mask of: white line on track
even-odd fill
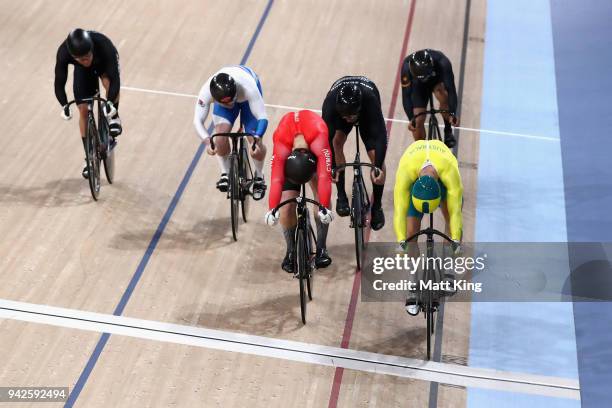
[[[469,132],[475,132],[483,134],[487,134],[507,136],[546,141],[559,143],[559,138],[547,136],[525,134],[512,132],[508,132],[484,129],[461,127],[454,127],[457,129]],[[186,97],[195,99],[198,95],[183,93],[148,89],[126,86],[122,86],[121,89],[132,91],[171,96]],[[315,109],[282,105],[270,104],[265,104],[266,107],[274,109],[289,110],[299,110],[308,109],[314,112],[321,113],[321,109]],[[405,124],[409,124],[409,121],[400,119],[385,118],[386,121]]]
[[[580,400],[578,380],[461,366],[340,348],[264,337],[232,332],[166,323],[83,311],[0,299],[0,318],[23,321],[54,326],[105,333],[232,352],[237,352],[260,356],[355,370],[468,387],[474,387]]]

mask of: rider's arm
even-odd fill
[[[410,200],[410,186],[416,181],[411,177],[410,164],[407,156],[403,156],[400,161],[396,175],[396,179],[394,189],[394,216],[393,221],[395,234],[398,241],[402,241],[406,239],[407,227],[407,217]]]
[[[204,125],[204,123],[208,115],[211,102],[212,104],[212,97],[209,90],[210,84],[209,86],[210,81],[207,81],[203,86],[200,91],[198,97],[195,107],[194,117],[193,122],[196,130],[198,134],[202,141],[207,142],[210,136]]]
[[[314,152],[317,158],[317,172],[318,184],[317,189],[320,202],[326,209],[330,209],[331,189],[331,151],[329,147],[327,128],[323,123],[321,129],[321,133],[314,140],[309,147],[312,152]]]
[[[264,135],[268,125],[268,121],[263,98],[256,85],[252,86],[249,86],[245,89],[246,97],[248,101],[249,107],[253,115],[257,120],[257,128],[255,132],[255,135],[260,137]]]
[[[441,73],[443,82],[446,89],[448,93],[448,101],[449,109],[452,114],[456,114],[458,101],[457,92],[455,86],[454,76],[451,63],[449,59],[445,56],[440,59],[439,63],[441,68]]]
[[[439,175],[441,180],[447,188],[447,204],[449,215],[449,224],[451,239],[459,241],[462,237],[462,216],[463,188],[461,178],[456,160],[453,164],[449,164],[448,168],[443,171],[440,171]]]
[[[385,121],[381,106],[380,100],[377,94],[368,92],[364,94],[362,113],[360,119],[360,131],[362,139],[374,142],[375,158],[374,163],[377,168],[382,168],[385,159],[387,147],[387,133]]]
[[[409,120],[413,120],[414,116],[412,97],[412,83],[408,65],[408,58],[406,58],[402,66],[401,73],[402,102],[404,110]]]
[[[68,102],[67,97],[65,90],[65,85],[67,81],[68,75],[68,63],[70,59],[68,51],[64,41],[59,47],[56,55],[55,74],[54,84],[55,92],[56,97],[61,106],[65,106]]]
[[[284,170],[286,161],[292,150],[279,140],[279,135],[282,129],[276,129],[274,137],[274,142],[273,155],[271,161],[271,183],[269,197],[269,208],[270,210],[274,208],[280,203],[285,177]]]
[[[108,43],[104,47],[104,58],[106,58],[106,66],[105,70],[107,75],[109,79],[109,88],[108,92],[107,99],[115,103],[118,102],[120,87],[119,56],[116,49],[108,39]]]

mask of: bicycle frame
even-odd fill
[[[210,139],[211,148],[215,148],[214,138],[219,137],[225,137],[231,139],[231,150],[229,154],[229,161],[230,167],[228,176],[229,178],[229,184],[226,197],[230,200],[232,234],[234,241],[237,241],[237,234],[239,222],[238,217],[239,207],[242,207],[242,217],[244,222],[247,222],[246,212],[247,214],[248,195],[252,195],[250,188],[254,181],[252,176],[250,179],[247,174],[247,166],[250,171],[250,165],[244,144],[244,136],[252,136],[248,133],[238,132],[234,133],[230,132],[213,134]],[[253,151],[256,147],[255,139],[252,146]]]
[[[309,213],[307,206],[308,203],[318,206],[320,211],[324,209],[322,205],[316,201],[306,197],[306,187],[303,183],[301,186],[301,195],[297,197],[288,199],[281,203],[272,210],[274,214],[282,207],[289,204],[296,203],[297,227],[295,233],[295,239],[294,258],[297,271],[294,276],[299,279],[300,293],[300,305],[302,322],[306,324],[306,294],[309,300],[312,300],[312,280],[313,276],[312,272],[315,268],[313,264],[313,241],[316,248],[316,238],[313,230],[310,224]]]
[[[367,216],[370,210],[370,202],[362,172],[362,167],[370,167],[377,173],[382,171],[370,163],[363,163],[360,161],[359,130],[359,126],[356,126],[356,153],[354,162],[345,163],[336,167],[333,171],[334,176],[339,171],[348,167],[352,167],[354,176],[352,186],[352,193],[350,221],[350,227],[355,229],[355,245],[357,268],[361,269],[361,262],[362,250],[365,246],[365,241],[363,229],[366,227]]]

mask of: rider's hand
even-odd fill
[[[454,255],[460,255],[462,254],[462,250],[461,243],[459,240],[453,240],[453,245],[452,243],[453,251]]]
[[[108,120],[109,120],[114,117],[117,113],[117,110],[111,101],[107,101],[107,102],[104,107],[104,113],[107,119]]]
[[[206,149],[207,153],[212,156],[216,154],[216,149],[217,148],[213,149],[210,143],[208,143]],[[206,143],[205,141],[204,143]]]
[[[332,181],[335,183],[337,183],[340,175],[341,174],[339,173],[344,171],[344,169],[337,171],[339,170],[334,169],[332,172]]]
[[[383,170],[379,169],[371,169],[371,174],[370,172],[372,183],[380,185],[384,184],[385,178],[385,174]]]
[[[254,150],[252,147],[252,154],[255,155],[256,155],[260,152],[262,148],[261,137],[259,136],[255,136],[254,139]]]
[[[319,218],[322,224],[326,224],[326,225],[331,223],[333,219],[333,214],[329,209],[323,208],[319,210],[318,215]]]
[[[279,213],[272,210],[269,210],[265,215],[265,221],[269,226],[273,226],[277,224],[279,217]]]
[[[416,128],[414,120],[410,120],[408,125],[408,129],[412,132],[416,131]]]
[[[61,117],[65,120],[69,120],[72,118],[72,114],[69,105],[64,105],[62,109]]]
[[[459,124],[460,122],[458,117],[454,115],[450,115],[449,118],[449,120],[452,126],[459,126]]]

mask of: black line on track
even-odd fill
[[[458,91],[458,96],[460,103],[457,108],[457,115],[461,118],[461,109],[463,102],[463,97],[466,59],[467,55],[467,47],[469,35],[469,25],[471,4],[471,0],[467,0],[466,4],[462,45],[459,76]],[[433,361],[440,362],[442,353],[442,342],[445,302],[441,302],[436,319],[434,347],[433,354]],[[429,402],[429,408],[437,408],[438,404],[439,382],[430,383]],[[453,150],[454,155],[457,156],[459,147],[460,137],[460,131],[456,128],[455,135],[457,142]]]

